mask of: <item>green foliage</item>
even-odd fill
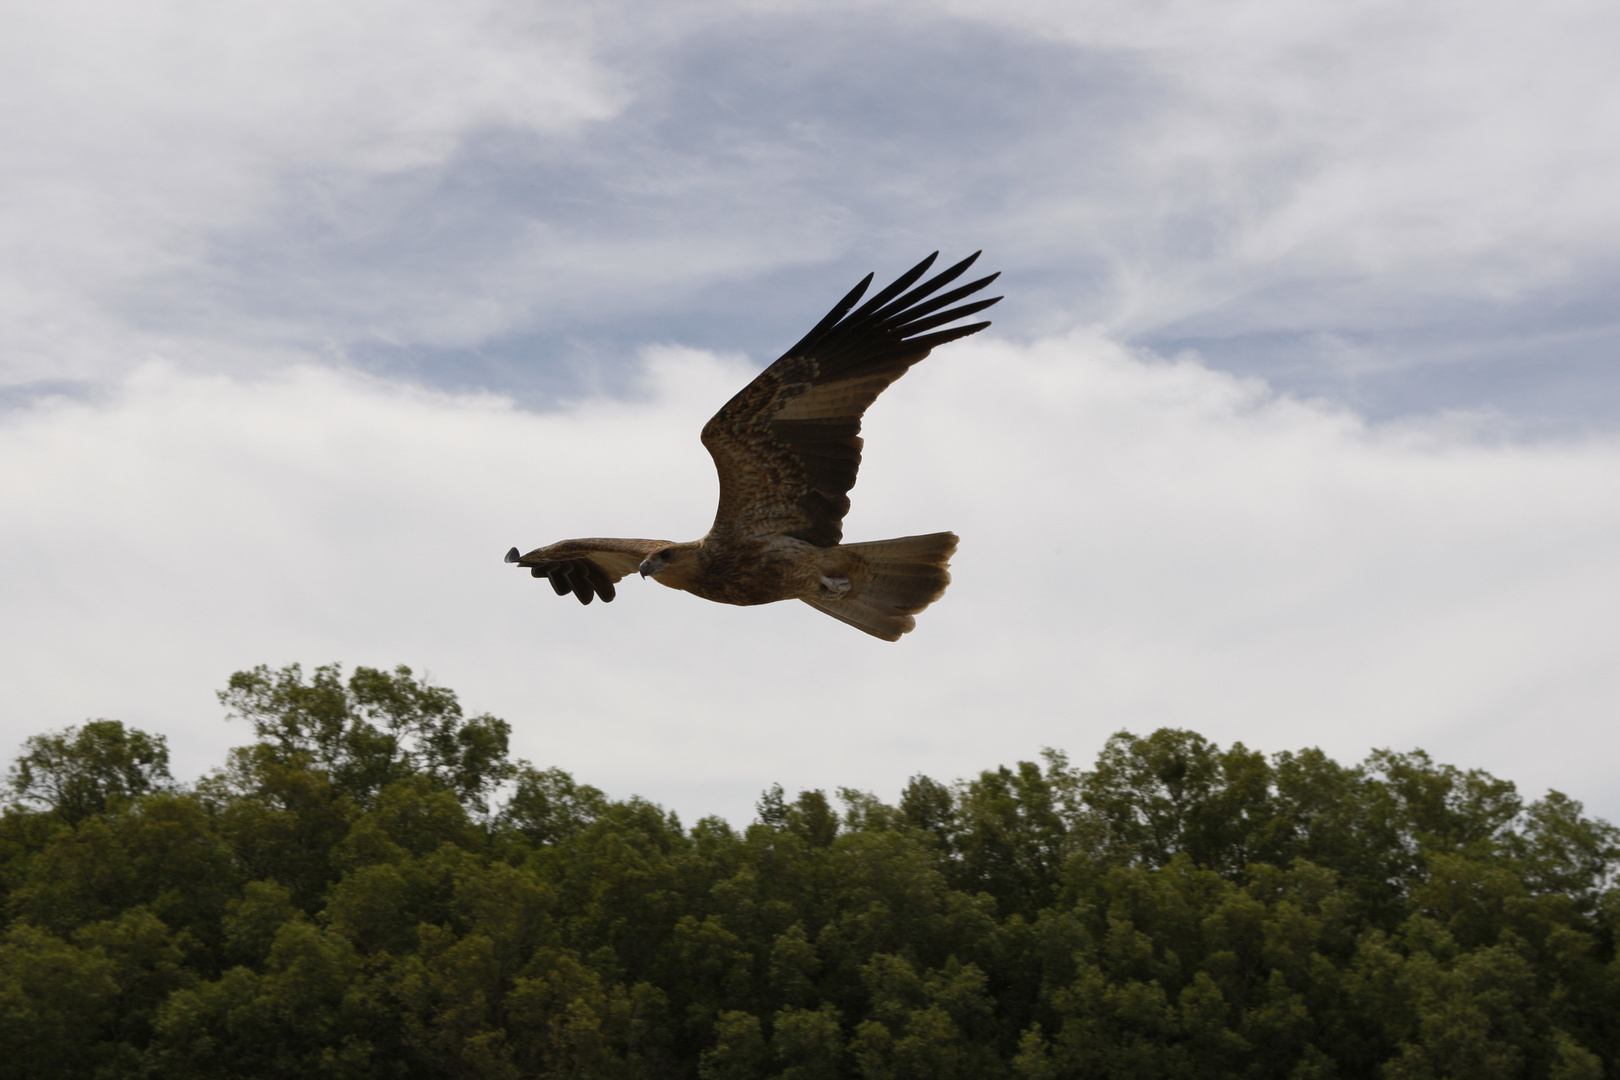
[[[227,689],[217,695],[231,717],[249,721],[261,745],[278,763],[307,764],[322,772],[339,791],[365,806],[391,781],[420,776],[456,794],[469,808],[482,813],[494,788],[513,774],[515,766],[506,761],[509,724],[486,714],[465,720],[454,692],[415,680],[409,667],[399,666],[391,673],[360,666],[345,684],[339,664],[318,667],[307,683],[297,663],[272,673],[265,665],[232,675]]]
[[[579,833],[600,817],[609,804],[602,792],[588,785],[577,784],[570,775],[559,769],[538,770],[526,765],[518,769],[513,790],[501,814],[502,823],[522,834],[525,839],[535,844],[553,844]]]
[[[0,945],[0,1077],[70,1078],[91,1075],[117,1052],[98,1036],[113,1025],[119,989],[112,960],[97,950],[86,950],[24,922],[12,925]]]
[[[217,941],[219,913],[242,884],[228,844],[219,836],[205,802],[191,793],[163,793],[135,800],[120,813],[87,818],[75,828],[59,828],[26,867],[8,903],[13,913],[35,924],[64,934],[89,923],[114,918],[133,907],[147,906],[170,926],[189,931],[210,943]]]
[[[165,738],[129,729],[118,721],[98,720],[57,733],[33,736],[24,742],[24,752],[9,770],[8,785],[15,799],[45,807],[64,823],[73,824],[132,798],[168,787],[171,783]]]
[[[246,1077],[777,1080],[1164,1078],[1252,1080],[1601,1080],[1620,1064],[1619,833],[1558,792],[1527,804],[1508,782],[1408,753],[1377,752],[1361,765],[1341,766],[1314,749],[1268,756],[1177,730],[1111,737],[1089,772],[1055,752],[950,784],[916,775],[893,806],[865,793],[767,790],[745,830],[708,818],[691,828],[645,800],[615,800],[559,771],[508,760],[504,721],[463,717],[454,695],[408,672],[290,668],[237,673],[221,700],[255,732],[218,773],[185,790],[167,777],[162,740],[105,720],[28,741],[10,779],[18,803],[0,816],[0,874],[8,922],[0,942],[0,1077]]]

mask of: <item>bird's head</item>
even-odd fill
[[[683,590],[699,572],[698,555],[699,542],[667,545],[651,553],[639,564],[639,571],[642,578],[651,577],[661,584]]]

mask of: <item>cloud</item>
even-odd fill
[[[0,669],[9,729],[24,734],[107,714],[172,735],[183,769],[202,769],[234,740],[210,694],[234,670],[263,662],[411,663],[518,725],[521,752],[614,789],[741,817],[763,784],[895,788],[917,769],[946,777],[1057,745],[1084,757],[1113,729],[1176,724],[1273,750],[1317,743],[1341,757],[1413,745],[1620,813],[1604,716],[1615,695],[1615,438],[1569,434],[1578,419],[1614,431],[1620,209],[1610,196],[1620,105],[1608,55],[1620,13],[1594,0],[1542,4],[996,2],[593,4],[371,2],[261,4],[36,2],[12,5],[0,51],[0,186],[0,559]],[[693,537],[707,528],[714,483],[694,433],[718,403],[867,269],[893,274],[936,245],[1007,271],[994,334],[946,349],[878,404],[849,534],[856,539],[952,528],[965,537],[951,593],[904,643],[887,647],[798,605],[728,610],[647,586],[581,611],[499,562],[505,547],[593,533]]]
[[[613,78],[593,62],[590,23],[575,5],[360,0],[339,6],[299,0],[271,5],[162,0],[136,6],[103,0],[13,4],[0,57],[7,92],[0,113],[9,136],[0,174],[8,195],[0,215],[0,304],[4,304],[4,381],[91,378],[127,362],[130,331],[169,332],[158,312],[188,305],[186,296],[154,304],[149,283],[210,261],[234,234],[286,210],[289,195],[302,205],[342,199],[347,190],[440,165],[470,133],[491,129],[557,134],[611,116],[624,99]]]
[[[867,458],[846,533],[853,540],[952,528],[964,537],[950,592],[899,645],[882,644],[795,603],[736,610],[631,581],[614,604],[582,608],[500,563],[503,550],[578,535],[698,536],[707,526],[716,492],[695,431],[752,370],[742,359],[670,347],[647,350],[635,393],[530,413],[495,395],[451,395],[312,365],[247,380],[150,364],[94,400],[48,399],[0,417],[0,556],[11,569],[0,588],[0,676],[15,737],[104,715],[169,734],[183,769],[199,770],[248,733],[225,726],[210,695],[232,671],[259,663],[411,664],[516,725],[518,752],[613,790],[666,800],[688,818],[717,811],[742,819],[764,785],[869,787],[891,796],[914,771],[947,778],[1059,746],[1084,761],[1110,732],[1175,724],[1270,751],[1316,744],[1347,760],[1374,746],[1422,747],[1458,765],[1486,767],[1534,792],[1556,785],[1612,818],[1620,811],[1612,711],[1620,514],[1608,494],[1620,453],[1614,438],[1512,444],[1464,420],[1380,425],[1188,362],[1169,362],[1078,333],[1025,346],[977,338],[950,346],[888,392],[869,414]]]
[[[1511,3],[1406,5],[1387,0],[1305,4],[1265,0],[1215,6],[1190,2],[1147,5],[1100,0],[1080,3],[952,1],[945,9],[961,16],[1025,29],[1088,49],[1134,51],[1179,91],[1174,107],[1142,134],[1136,166],[1166,189],[1184,184],[1183,199],[1207,199],[1234,235],[1233,257],[1289,276],[1307,268],[1358,273],[1430,274],[1466,262],[1475,288],[1500,297],[1589,255],[1612,257],[1620,217],[1601,180],[1620,163],[1620,146],[1592,135],[1620,121],[1620,95],[1609,78],[1607,40],[1620,25],[1620,16],[1608,5],[1567,1],[1531,10]]]
[[[1,55],[13,139],[0,171],[11,195],[0,217],[0,382],[42,391],[119,375],[154,354],[200,370],[244,370],[309,354],[440,385],[543,395],[617,383],[649,340],[766,352],[801,329],[797,295],[941,248],[985,248],[1009,276],[1001,329],[1027,341],[1085,326],[1164,354],[1192,349],[1212,365],[1391,416],[1485,405],[1529,419],[1613,421],[1620,399],[1609,361],[1620,335],[1610,299],[1620,272],[1620,214],[1606,189],[1620,150],[1600,136],[1620,119],[1606,46],[1617,28],[1612,4],[1332,4],[951,3],[604,5],[428,4],[279,5],[274,11],[173,1],[139,7],[24,3]]]

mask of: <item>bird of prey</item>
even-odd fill
[[[861,458],[862,414],[881,392],[939,345],[983,330],[989,322],[947,326],[997,303],[1001,296],[953,305],[986,287],[997,273],[941,293],[973,264],[979,252],[917,285],[938,256],[936,252],[856,308],[874,276],[868,273],[809,333],[726,403],[702,429],[701,438],[718,470],[720,494],[714,525],[702,539],[681,543],[662,540],[597,538],[565,540],[520,555],[514,546],[504,558],[548,579],[558,596],[572,593],[582,604],[615,598],[615,583],[632,572],[712,601],[748,606],[796,598],[873,636],[893,641],[914,628],[914,616],[942,595],[950,580],[947,566],[959,539],[949,532],[843,545],[842,525]]]

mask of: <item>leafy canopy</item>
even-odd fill
[[[1620,1074],[1619,832],[1556,791],[1529,803],[1505,780],[1389,750],[1345,766],[1312,749],[1268,755],[1175,729],[1112,736],[1086,771],[1057,751],[951,783],[916,775],[891,805],[870,792],[766,789],[746,827],[711,818],[690,826],[642,799],[617,800],[561,771],[509,759],[506,722],[463,713],[454,694],[409,672],[293,666],[236,673],[220,700],[255,736],[215,774],[187,787],[169,777],[162,739],[107,720],[29,739],[9,776],[16,803],[0,817],[0,1080],[100,1077],[806,1080],[1057,1080],[1061,1078],[1321,1080],[1594,1080]]]

